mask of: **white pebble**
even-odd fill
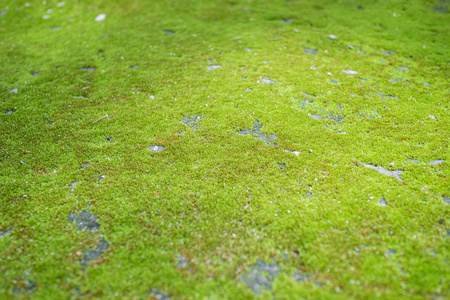
[[[102,14],[98,15],[95,19],[95,21],[98,21],[96,22],[102,21],[106,18],[106,14]]]

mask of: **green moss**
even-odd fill
[[[450,197],[449,166],[449,67],[450,43],[448,11],[432,9],[450,6],[444,1],[142,1],[75,1],[58,7],[58,1],[5,1],[0,4],[0,69],[0,272],[0,294],[3,298],[46,299],[85,299],[98,298],[153,299],[157,292],[178,299],[300,299],[369,299],[424,299],[449,297],[450,207],[441,197]],[[242,279],[259,261],[276,264],[279,272],[271,281],[271,288],[256,295]],[[99,232],[80,230],[67,217],[86,209],[98,218]],[[276,147],[239,131],[253,127],[257,120],[261,126],[259,135],[276,135]],[[402,171],[400,181],[365,167],[361,163]],[[91,254],[100,246],[102,255],[86,267],[83,253]],[[147,150],[152,144],[166,147],[161,153]],[[190,264],[180,269],[177,265],[181,254]],[[186,117],[203,116],[194,124],[186,124]],[[96,15],[107,14],[103,22],[95,22]],[[261,83],[266,76],[278,84]],[[434,160],[444,160],[440,165],[425,164]],[[208,71],[207,66],[218,64],[222,67]],[[358,74],[346,74],[342,70],[355,70]],[[388,206],[377,205],[383,197]],[[317,49],[315,56],[304,49]],[[78,182],[70,194],[70,184]]]

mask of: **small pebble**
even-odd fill
[[[95,19],[95,21],[99,22],[105,20],[106,16],[106,14],[102,14],[98,15]]]

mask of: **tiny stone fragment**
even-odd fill
[[[437,118],[433,115],[431,114],[427,116],[430,118],[436,120]]]
[[[316,119],[314,120],[318,120],[322,119],[322,116],[321,115],[309,114],[311,118]]]
[[[80,182],[73,182],[70,186],[69,196],[71,194],[74,189],[75,185],[79,183]]]
[[[353,75],[354,74],[358,74],[358,72],[356,71],[346,69],[341,72],[343,72],[347,74]]]
[[[106,14],[99,14],[95,19],[95,21],[99,22],[105,20],[106,16]]]
[[[276,278],[280,272],[278,264],[269,264],[260,260],[256,260],[256,266],[252,267],[246,275],[242,275],[242,281],[247,284],[252,291],[257,295],[260,295],[264,291],[268,291],[272,290],[272,283]]]
[[[253,90],[251,88],[247,88],[246,91],[248,92]]]
[[[200,120],[204,118],[200,115],[195,115],[191,116],[183,117],[182,122],[184,124],[190,127],[191,129],[196,130],[199,125],[198,122]]]
[[[299,156],[300,152],[298,151],[285,150],[285,152],[287,152],[295,154],[297,156]]]
[[[187,258],[182,255],[178,255],[177,258],[177,267],[178,269],[182,269],[187,267],[189,266],[189,262],[188,262]]]
[[[140,68],[139,67],[138,65],[134,65],[129,67],[131,68],[130,69]]]
[[[266,77],[264,78],[260,81],[264,84],[277,84],[276,82]]]
[[[286,164],[284,163],[279,163],[278,165],[280,169],[285,169],[286,168]]]
[[[12,233],[13,229],[12,227],[11,229],[8,229],[10,230],[0,232],[0,237],[3,237],[7,235]]]
[[[12,114],[16,112],[16,110],[7,110],[6,109],[5,114]]]
[[[379,201],[378,205],[381,206],[388,206],[388,204],[385,199],[386,198],[382,197],[381,198]]]
[[[392,51],[382,51],[381,53],[385,55],[389,55],[390,56],[394,54],[396,52]]]
[[[170,30],[164,30],[164,33],[170,35],[176,33],[174,31]]]
[[[168,295],[160,292],[158,289],[154,288],[151,290],[150,290],[149,294],[154,296],[157,300],[171,300],[171,297]]]
[[[148,149],[151,151],[156,152],[160,152],[164,150],[165,148],[163,146],[157,145],[151,145]]]
[[[114,138],[112,136],[108,136],[107,139],[107,141],[110,141]]]
[[[41,72],[37,71],[35,72],[34,73],[33,71],[32,76],[35,76],[39,74]]]
[[[448,197],[442,196],[442,199],[445,204],[450,204],[450,197]]]
[[[210,71],[221,68],[223,67],[220,65],[211,65],[206,68]]]
[[[83,68],[78,68],[78,70],[85,71],[94,71],[98,69],[91,67],[81,67]]]
[[[409,70],[411,68],[407,67],[399,67],[400,70],[405,71]]]
[[[276,146],[278,144],[274,143],[271,143],[271,141],[276,139],[278,137],[274,134],[273,134],[269,137],[265,134],[261,132],[262,127],[259,122],[260,121],[256,120],[252,129],[245,129],[238,131],[238,134],[242,135],[246,135],[248,134],[252,135],[255,139],[261,139],[265,141],[266,145]]]
[[[18,93],[18,89],[16,88],[14,89],[9,90],[10,93]]]
[[[304,52],[308,54],[312,54],[315,55],[319,52],[318,51],[317,49],[304,49]]]
[[[400,170],[390,171],[380,166],[376,166],[367,164],[361,162],[362,165],[368,168],[374,169],[375,170],[382,174],[394,177],[400,181],[403,181],[400,176],[401,172],[402,173],[404,172]]]
[[[445,161],[443,160],[435,160],[431,161],[423,164],[430,165],[438,165],[443,163]]]
[[[72,213],[69,214],[68,221],[75,222],[76,226],[77,226],[78,230],[95,231],[99,231],[100,225],[96,222],[99,218],[93,215],[87,210],[83,210],[78,214],[80,215],[76,216]]]
[[[88,250],[84,252],[83,253],[83,258],[81,262],[81,265],[86,267],[91,263],[89,262],[94,262],[96,261],[102,256],[103,252],[108,250],[109,246],[109,244],[102,237],[99,243],[94,250]]]
[[[339,82],[335,80],[330,80],[331,83],[335,84],[339,84]]]
[[[280,21],[287,24],[291,23],[293,20],[291,19],[281,19]]]

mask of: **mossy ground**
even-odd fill
[[[102,298],[149,299],[164,294],[176,299],[245,299],[249,298],[278,299],[429,299],[450,297],[450,205],[445,203],[450,195],[450,139],[449,88],[450,26],[448,1],[224,1],[68,1],[60,6],[57,1],[4,1],[0,5],[0,209],[0,298],[61,299],[91,299]],[[243,279],[263,261],[278,270],[276,275],[263,272],[270,282],[259,295]],[[99,231],[80,230],[68,218],[71,212],[77,217],[83,209],[98,217]],[[263,134],[276,136],[276,147],[238,131],[251,128],[258,120]],[[83,254],[93,253],[104,239],[110,246],[86,268]],[[401,181],[366,167],[360,163],[401,171]],[[188,116],[203,116],[188,127],[181,121]],[[148,150],[151,145],[165,146],[161,153]],[[94,21],[98,14],[107,14],[104,21]],[[445,160],[440,165],[424,164],[434,160]],[[261,83],[265,76],[278,84]],[[317,49],[317,55],[306,53],[304,49]],[[345,74],[345,69],[356,70],[358,74]],[[383,196],[388,206],[377,205]],[[307,280],[293,280],[301,273]],[[222,66],[213,70],[206,69],[213,64]],[[79,68],[97,68],[89,72]]]

